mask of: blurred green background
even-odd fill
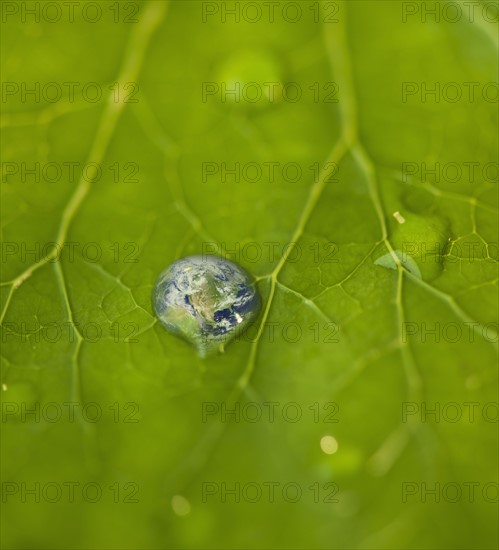
[[[2,2],[2,397],[2,548],[293,548],[472,549],[497,548],[497,282],[498,202],[497,179],[497,3],[433,2],[365,1],[333,2],[215,2],[155,0],[144,2],[65,3]],[[252,334],[228,346],[225,353],[202,361],[191,347],[158,327],[151,306],[151,289],[158,274],[174,259],[208,249],[235,260],[256,277],[265,304]],[[240,85],[239,102],[222,91]],[[239,422],[219,411],[239,407]],[[240,178],[228,173],[238,162]],[[421,412],[439,407],[439,417]],[[293,241],[299,257],[285,247]]]

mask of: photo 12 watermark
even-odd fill
[[[495,322],[490,322],[483,325],[474,321],[467,322],[449,322],[445,323],[435,322],[404,322],[402,325],[402,342],[416,341],[422,343],[437,343],[444,342],[448,343],[467,342],[473,343],[479,339],[491,343],[497,343],[499,340],[499,323]]]
[[[337,256],[339,248],[337,244],[330,241],[309,243],[305,249],[299,242],[288,242],[284,244],[278,241],[267,241],[261,242],[253,241],[241,243],[236,241],[232,243],[222,242],[209,242],[202,242],[202,255],[204,258],[214,255],[221,257],[227,260],[238,262],[252,263],[265,262],[272,263],[285,256],[288,263],[298,263],[306,253],[307,257],[307,262],[315,265],[332,264],[340,262]]]
[[[242,82],[230,80],[232,81],[202,81],[201,94],[202,103],[215,102],[225,104],[258,104],[264,103],[273,104],[281,102],[295,104],[302,101],[316,103],[338,103],[340,99],[339,95],[340,91],[337,83],[332,81],[322,82],[317,81],[308,83],[272,81],[261,82],[257,81]]]
[[[295,481],[253,481],[241,482],[237,481],[231,482],[206,481],[201,483],[201,499],[203,503],[215,502],[236,504],[243,503],[288,503],[293,504],[301,502],[335,504],[340,502],[338,483],[332,482],[320,483],[316,482],[310,485],[305,485]]]
[[[444,483],[436,481],[431,482],[427,481],[425,482],[407,481],[402,483],[402,503],[430,503],[434,504],[443,503],[466,503],[483,502],[491,504],[497,504],[499,500],[498,496],[499,492],[499,484],[496,482],[489,482],[469,481],[457,482],[453,481]]]
[[[448,240],[444,243],[437,242],[413,241],[407,241],[402,243],[401,248],[402,261],[407,262],[409,258],[415,258],[418,263],[443,263],[444,261],[448,263],[455,263],[460,262],[467,263],[484,262],[482,261],[495,262],[499,261],[499,247],[497,242],[490,242],[471,240],[467,241],[463,239],[456,241]]]
[[[134,322],[127,322],[123,323],[113,322],[104,330],[101,324],[92,321],[84,323],[73,321],[60,322],[52,321],[42,325],[37,318],[32,322],[4,321],[1,326],[1,343],[11,342],[36,344],[42,342],[53,343],[63,342],[74,343],[80,336],[83,341],[90,343],[96,343],[104,340],[115,343],[139,343],[137,336],[140,330],[139,324]]]
[[[474,81],[457,82],[453,81],[447,82],[432,81],[434,82],[422,81],[404,81],[401,87],[401,97],[403,103],[471,103],[486,102],[495,104],[499,99],[499,83],[495,81],[491,81],[483,83]]]
[[[203,423],[214,421],[222,423],[258,423],[263,422],[268,423],[283,422],[295,424],[299,422],[326,423],[340,423],[340,408],[338,403],[334,402],[321,403],[317,402],[305,404],[296,402],[258,402],[254,401],[243,403],[238,402],[231,404],[224,402],[210,402],[201,402],[201,419]]]
[[[472,183],[480,183],[484,181],[490,183],[497,183],[499,176],[499,163],[494,161],[483,163],[476,161],[467,161],[439,163],[441,162],[428,163],[423,161],[404,161],[401,166],[402,180],[405,184],[413,177],[419,178],[424,182],[438,183],[442,182],[449,183],[458,183],[462,181]]]
[[[63,260],[70,263],[81,260],[91,263],[98,263],[104,256],[113,263],[137,263],[140,250],[138,243],[132,241],[123,243],[115,242],[105,246],[95,241],[86,242],[72,241],[66,241],[62,244],[55,242],[31,242],[5,241],[0,244],[1,258],[2,264],[15,259],[25,263],[28,259],[34,263],[39,262],[43,259],[48,258],[47,262],[54,263]]]
[[[78,161],[50,162],[20,162],[6,161],[1,163],[2,183],[11,185],[18,183],[24,184],[37,183],[77,183],[82,180],[88,183],[108,182],[115,183],[139,183],[139,163],[131,161],[123,162],[114,162],[106,165],[94,162],[82,163]]]
[[[315,184],[320,180],[326,183],[338,183],[339,166],[333,162],[322,163],[316,162],[304,168],[301,163],[294,161],[283,162],[277,161],[267,161],[263,162],[253,161],[242,162],[212,161],[206,161],[201,163],[201,183],[234,183],[253,184],[262,182],[267,183],[286,183],[295,184],[301,182],[308,183],[312,180]]]
[[[499,423],[499,403],[493,401],[484,403],[476,402],[409,402],[402,402],[402,412],[401,416],[403,424],[412,421],[423,423],[430,423],[434,424],[445,423],[495,423]]]
[[[239,342],[247,342],[253,344],[261,340],[271,343],[281,341],[291,344],[296,344],[304,339],[307,343],[322,344],[336,344],[340,342],[340,329],[339,325],[333,322],[326,322],[322,323],[316,322],[306,327],[296,322],[292,322],[283,323],[270,321],[266,321],[259,326],[255,323],[248,326],[243,333],[232,336],[228,333],[225,338],[219,338],[219,343],[224,344],[230,341]],[[212,336],[210,332],[204,331],[201,336],[203,344],[209,344]]]
[[[340,22],[340,4],[334,1],[324,2],[303,0],[299,1],[290,1],[265,0],[261,1],[200,1],[201,21],[205,23],[214,23],[231,24],[248,23],[252,24],[265,23],[286,23],[295,24],[304,21],[318,23],[334,24]]]
[[[119,504],[131,504],[139,502],[139,485],[135,482],[114,482],[105,484],[94,481],[85,482],[77,481],[50,481],[46,482],[10,481],[3,481],[1,485],[1,499],[4,504],[15,502],[37,504],[57,503],[72,504],[105,502]]]
[[[499,7],[497,2],[475,0],[453,1],[404,1],[400,4],[401,8],[401,19],[403,23],[413,22],[424,23],[457,23],[461,22],[478,23],[482,22],[491,23],[497,23],[499,20]]]
[[[124,23],[133,24],[139,22],[140,8],[140,3],[132,1],[98,2],[78,1],[31,1],[4,1],[0,3],[1,17],[2,23],[48,23],[53,24],[60,23],[64,24],[71,23],[87,23],[92,24],[103,22],[107,24],[112,23]]]
[[[3,81],[1,87],[1,100],[3,104],[9,103],[34,104],[55,104],[60,102],[69,103],[81,102],[95,104],[99,102],[130,103],[139,103],[139,86],[138,82],[115,82],[110,85],[104,85],[94,81],[90,82],[70,81],[61,82],[53,81],[46,82],[34,81],[30,82],[24,81]]]
[[[1,423],[11,422],[22,423],[45,423],[54,424],[62,422],[67,423],[83,422],[91,424],[102,422],[122,423],[127,424],[140,422],[139,404],[135,402],[115,403],[104,405],[94,402],[87,402],[83,403],[71,401],[65,402],[29,402],[9,401],[9,393],[8,389],[3,391],[1,406]]]

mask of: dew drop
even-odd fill
[[[397,257],[402,265],[410,272],[420,279],[422,278],[421,272],[415,260],[410,256],[397,249],[393,251]],[[375,265],[379,265],[385,267],[389,269],[397,270],[397,264],[394,258],[390,252],[374,260]]]
[[[448,220],[442,217],[429,214],[422,216],[408,211],[404,212],[403,223],[395,214],[401,215],[397,211],[394,215],[396,223],[391,232],[390,239],[396,254],[406,268],[418,277],[426,281],[431,281],[436,278],[442,273],[449,245],[450,229]],[[382,266],[395,269],[395,261],[386,256],[378,259],[375,263]]]
[[[171,500],[171,505],[173,510],[176,515],[181,516],[185,516],[189,515],[191,511],[191,507],[190,502],[186,498],[181,495],[174,495]]]
[[[406,220],[405,219],[399,211],[396,211],[392,214],[393,216],[399,224],[401,224],[405,223]]]
[[[220,96],[223,103],[233,103],[239,107],[260,108],[277,103],[282,99],[283,89],[283,70],[279,60],[270,51],[257,49],[244,49],[232,52],[218,67],[216,74],[217,81],[222,83],[221,90],[228,91]]]
[[[332,436],[328,435],[321,437],[320,444],[321,450],[326,454],[331,455],[336,453],[338,449],[338,443],[336,439]]]
[[[25,413],[22,411],[27,411],[32,410],[38,406],[36,404],[39,400],[39,395],[35,386],[29,382],[25,382],[13,381],[8,384],[4,383],[2,385],[2,392],[6,392],[6,399],[8,396],[8,402],[12,404],[12,410],[8,413],[13,419],[22,418]]]
[[[167,330],[184,338],[196,347],[200,356],[204,357],[220,349],[237,335],[241,334],[255,318],[260,306],[260,298],[255,286],[247,272],[235,263],[215,256],[195,255],[175,261],[158,277],[153,292],[153,306],[160,322]]]

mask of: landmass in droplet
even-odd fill
[[[177,260],[160,275],[153,290],[153,305],[159,320],[165,328],[189,341],[197,348],[199,355],[203,357],[219,350],[221,345],[226,344],[250,325],[258,313],[260,305],[260,298],[254,283],[248,273],[242,268],[233,262],[214,256],[204,255],[196,255]]]

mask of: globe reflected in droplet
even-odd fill
[[[160,322],[168,330],[186,339],[196,347],[200,356],[204,357],[220,349],[221,345],[226,344],[245,329],[255,318],[258,313],[261,301],[254,283],[248,273],[237,264],[219,257],[206,255],[196,255],[177,260],[161,273],[153,289],[153,306]]]

